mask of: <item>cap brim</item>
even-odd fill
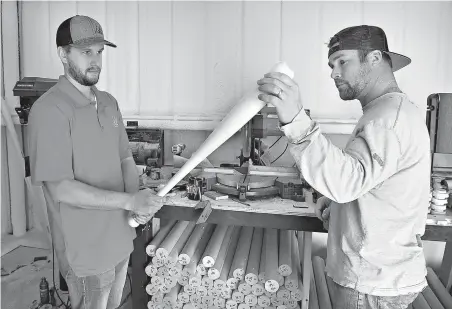
[[[391,58],[392,64],[392,71],[394,72],[410,64],[411,63],[411,59],[410,58],[403,55],[392,52],[384,52]]]
[[[100,38],[93,38],[89,39],[83,40],[76,42],[70,45],[77,47],[84,47],[89,46],[95,44],[103,44],[112,47],[116,48],[118,46],[104,39]]]

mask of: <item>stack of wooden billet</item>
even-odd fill
[[[258,309],[262,308],[289,309],[299,308],[303,297],[302,288],[299,238],[294,231],[265,228],[220,225],[204,223],[196,225],[195,222],[181,221],[172,221],[162,227],[146,248],[146,252],[152,259],[145,269],[150,281],[145,290],[151,297],[147,307],[152,309],[181,308],[207,309],[214,308],[241,309]]]

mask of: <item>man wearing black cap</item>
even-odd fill
[[[279,73],[268,73],[259,81],[260,99],[275,106],[279,117],[281,129],[288,139],[290,151],[304,179],[323,196],[316,205],[316,212],[328,230],[327,261],[326,270],[335,287],[332,296],[333,307],[339,309],[360,308],[399,309],[406,308],[426,286],[426,265],[420,238],[424,233],[428,210],[430,179],[430,143],[425,121],[425,113],[419,108],[399,89],[393,73],[411,63],[409,58],[389,51],[385,33],[378,27],[363,25],[344,29],[331,38],[329,43],[328,64],[332,70],[331,74],[342,100],[359,100],[362,106],[363,114],[344,149],[338,149],[321,131],[318,124],[305,113],[300,97],[298,85],[286,75]]]
[[[72,308],[117,308],[120,304],[128,267],[129,256],[133,249],[133,240],[136,236],[135,230],[128,225],[128,216],[130,212],[137,214],[136,221],[144,225],[159,209],[164,203],[152,190],[139,190],[137,169],[132,156],[118,103],[112,95],[96,88],[102,67],[102,55],[105,45],[117,47],[105,39],[100,24],[90,17],[77,15],[66,20],[59,26],[56,37],[57,51],[64,68],[64,75],[60,76],[58,83],[33,104],[29,119],[31,180],[36,185],[42,185],[46,200],[53,243],[61,271],[67,282]]]

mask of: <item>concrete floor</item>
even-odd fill
[[[49,288],[54,287],[52,276],[52,254],[51,250],[24,246],[19,247],[2,256],[1,259],[2,272],[1,283],[1,309],[29,309],[36,308],[39,303],[39,284],[42,277],[45,277],[49,283]],[[126,301],[119,309],[132,309],[132,303],[130,295],[130,283],[127,278],[123,294],[123,300],[129,295]],[[68,293],[58,289],[58,294],[65,303],[68,299]],[[57,267],[55,270],[55,281],[57,288],[59,288],[59,273]],[[54,295],[58,305],[62,305],[59,299],[57,295]],[[36,257],[41,257],[45,259],[34,261]],[[129,268],[129,275],[132,269]],[[65,308],[63,306],[58,308]]]

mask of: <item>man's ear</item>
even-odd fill
[[[65,49],[63,47],[59,46],[57,49],[57,53],[59,57],[63,64],[69,63],[68,62],[67,57],[67,53]]]
[[[379,50],[375,50],[370,52],[369,52],[366,57],[372,67],[373,66],[380,64],[383,60],[383,56],[381,51]]]

